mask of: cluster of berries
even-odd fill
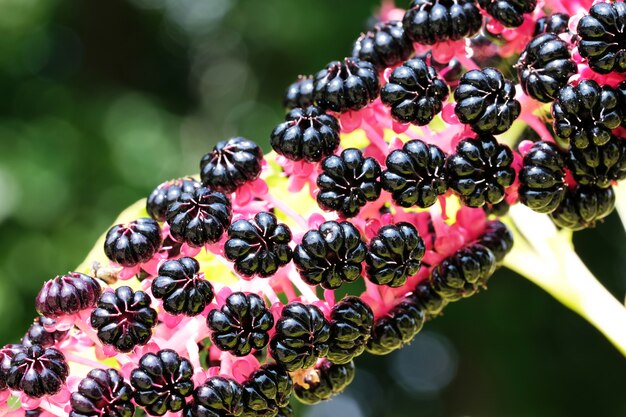
[[[20,343],[0,348],[0,403],[14,395],[13,406],[0,405],[0,415],[59,416],[133,416],[138,406],[148,414],[192,417],[291,416],[290,397],[311,405],[343,391],[355,376],[354,358],[366,352],[382,356],[410,343],[426,322],[440,315],[445,306],[481,291],[513,246],[513,234],[499,219],[517,201],[536,211],[549,214],[559,227],[578,229],[592,226],[614,210],[614,183],[626,177],[626,144],[622,123],[626,123],[626,7],[624,3],[504,0],[413,0],[408,10],[383,7],[379,23],[356,40],[351,58],[332,62],[314,76],[301,76],[285,93],[286,117],[270,134],[273,153],[264,156],[258,144],[240,137],[220,142],[200,161],[200,175],[167,181],[156,188],[146,200],[144,210],[112,227],[83,269],[46,281],[35,302],[39,315]],[[503,76],[510,55],[517,58],[518,83]],[[340,288],[349,295],[337,300],[334,292]]]

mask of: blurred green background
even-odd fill
[[[83,259],[90,247],[123,208],[148,194],[158,182],[198,170],[198,160],[218,140],[241,134],[267,146],[269,131],[282,119],[281,97],[285,88],[298,74],[314,72],[331,60],[346,55],[378,2],[374,0],[263,0],[136,0],[122,1],[0,0],[0,254],[0,344],[18,340],[34,316],[33,298],[43,281],[73,268]],[[304,409],[305,417],[340,415],[344,417],[547,416],[553,417],[626,416],[626,361],[596,330],[528,282],[508,272],[500,270],[487,293],[447,308],[445,316],[428,325],[411,346],[384,358],[360,357],[357,378],[347,393],[326,404]],[[584,259],[620,300],[626,292],[626,236],[616,217],[612,217],[598,229],[577,234],[577,242]]]

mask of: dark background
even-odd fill
[[[123,1],[0,0],[0,254],[0,344],[18,340],[34,316],[33,298],[43,281],[75,267],[122,208],[143,197],[163,180],[197,171],[199,158],[218,140],[241,134],[267,146],[269,132],[282,118],[281,96],[285,88],[298,74],[314,72],[331,60],[345,56],[378,3],[373,0],[260,0],[145,0]],[[595,329],[527,281],[506,271],[499,271],[488,292],[448,308],[445,316],[429,324],[410,347],[386,357],[361,357],[357,379],[347,393],[332,402],[300,412],[309,417],[340,415],[347,417],[408,416],[553,417],[626,416],[626,361]],[[626,291],[625,235],[615,215],[597,230],[578,233],[576,242],[585,261],[620,300]]]

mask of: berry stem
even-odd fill
[[[98,361],[90,359],[76,354],[68,351],[64,351],[63,353],[65,357],[68,361],[87,366],[95,369],[104,367],[106,365]]]
[[[481,70],[481,69],[473,60],[473,59],[465,54],[456,54],[455,56],[461,65],[467,69],[468,71],[473,70]]]
[[[389,146],[384,138],[384,134],[370,124],[366,117],[362,122],[361,127],[364,131],[371,144],[375,146],[380,150],[383,155],[387,154],[389,150]]]
[[[68,413],[58,406],[52,404],[48,401],[45,400],[40,403],[39,407],[44,410],[51,414],[59,417],[63,417],[68,415]]]
[[[299,226],[307,230],[309,229],[306,219],[299,214],[283,202],[277,199],[269,193],[268,193],[263,196],[263,199],[272,205],[276,209],[282,212],[289,217]]]

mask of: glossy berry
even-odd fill
[[[553,33],[544,33],[532,39],[521,54],[517,64],[517,69],[521,87],[528,96],[545,103],[551,102],[556,96],[560,89],[566,86],[569,78],[577,72],[577,67],[571,56],[569,44]]]
[[[326,289],[337,289],[345,282],[353,282],[361,276],[362,267],[361,263],[365,260],[366,252],[366,247],[357,228],[348,222],[326,221],[318,229],[309,230],[303,237],[301,243],[297,245],[294,251],[294,262],[303,280],[310,285],[320,285]]]
[[[430,45],[450,40],[454,41],[471,37],[479,31],[483,22],[482,16],[474,0],[413,0],[403,18],[403,24],[406,34],[411,40],[420,44]]]
[[[3,346],[0,350],[0,393],[8,388],[7,383],[7,375],[11,368],[11,363],[13,359],[18,353],[22,353],[27,351],[27,347],[21,344],[11,344]]]
[[[243,410],[242,394],[243,390],[242,386],[234,380],[219,376],[212,376],[207,379],[204,384],[196,388],[193,395],[193,401],[188,403],[183,413],[183,417],[239,417]]]
[[[270,142],[274,151],[288,159],[295,161],[318,162],[327,156],[332,155],[339,145],[339,121],[334,117],[327,114],[320,108],[313,106],[303,108],[295,108],[288,113],[284,122],[280,124],[272,131]]]
[[[403,27],[401,22],[397,21],[388,21],[376,24],[373,29],[361,35],[354,44],[352,56],[358,59],[372,63],[379,72],[387,67],[393,66],[409,58],[413,51],[413,47],[411,41],[405,36]]]
[[[455,153],[448,157],[446,168],[449,186],[458,193],[464,204],[473,207],[482,207],[485,203],[496,204],[504,200],[506,189],[512,185],[515,179],[515,171],[512,167],[513,159],[513,153],[507,145],[501,144],[492,136],[484,135],[474,139],[463,139],[457,145]]]
[[[193,367],[187,359],[179,356],[174,350],[165,349],[155,353],[147,353],[140,359],[138,368],[132,371],[130,379],[135,391],[134,397],[137,404],[143,407],[149,415],[161,416],[168,412],[176,412],[182,410],[186,403],[186,398],[192,394],[194,388],[193,375]]]
[[[536,36],[545,33],[552,33],[556,34],[567,33],[569,30],[569,22],[570,16],[564,13],[555,13],[550,15],[544,16],[540,18],[536,21],[534,36]]]
[[[236,137],[225,141],[221,141],[217,143],[211,152],[203,156],[200,163],[200,174],[203,185],[211,189],[225,193],[231,193],[235,191],[244,184],[255,180],[260,176],[263,158],[263,153],[260,147],[254,142],[242,137]]]
[[[118,264],[127,267],[131,267],[149,261],[159,249],[162,242],[162,236],[160,227],[156,220],[149,218],[140,218],[127,224],[119,224],[112,227],[107,233],[104,245],[104,251],[107,257],[112,261]]]
[[[201,313],[205,308],[213,299],[213,289],[211,283],[205,279],[204,274],[200,272],[200,265],[194,258],[186,257],[176,260],[171,260],[167,261],[160,266],[158,270],[158,275],[152,282],[151,287],[152,293],[156,299],[163,299],[163,308],[169,313],[174,315],[183,314],[189,316],[195,316]]]
[[[422,328],[425,318],[424,314],[414,297],[410,296],[405,298],[388,312],[385,316],[377,319],[374,323],[371,336],[367,344],[367,351],[376,355],[385,355],[400,348],[411,341]]]
[[[433,119],[442,109],[443,103],[448,97],[448,87],[444,81],[440,79],[434,67],[430,66],[421,58],[415,58],[407,61],[393,70],[388,83],[381,89],[381,99],[384,104],[391,108],[391,114],[394,119],[402,123],[411,123],[422,126],[430,123]]]
[[[235,292],[228,296],[221,309],[210,310],[207,320],[207,325],[211,332],[211,339],[215,346],[224,351],[228,351],[237,356],[246,356],[254,349],[259,350],[266,346],[269,340],[269,332],[274,324],[274,318],[261,297],[255,294],[246,294],[242,292]]]
[[[355,111],[364,107],[378,97],[379,85],[378,75],[374,65],[367,61],[363,61],[356,58],[346,58],[342,61],[334,61],[330,63],[322,70],[316,74],[314,82],[314,100],[319,107],[337,112]]]
[[[582,17],[578,23],[576,31],[578,50],[581,56],[586,59],[590,68],[599,73],[606,74],[613,71],[620,72],[626,72],[626,38],[623,33],[626,25],[626,4],[619,2],[612,3],[606,2],[598,2],[591,7],[587,16]]]
[[[182,193],[190,193],[201,186],[201,183],[190,177],[186,177],[164,182],[155,188],[147,199],[146,209],[151,218],[163,223],[166,219],[166,215],[169,205],[176,201]]]
[[[582,80],[577,86],[569,85],[559,90],[552,108],[552,114],[554,118],[553,127],[557,136],[564,140],[569,140],[571,145],[579,149],[584,149],[592,143],[602,146],[611,139],[611,131],[619,126],[622,120],[619,98],[615,90],[608,86],[599,86],[597,82],[592,80]]]
[[[432,287],[428,281],[424,281],[417,285],[417,286],[413,293],[413,297],[412,298],[424,314],[426,320],[430,320],[440,315],[445,307],[448,303],[447,301],[434,291]]]
[[[152,329],[157,323],[157,312],[150,307],[151,301],[150,297],[143,291],[134,292],[130,287],[122,286],[113,291],[105,291],[98,301],[97,306],[91,313],[91,324],[97,331],[98,338],[104,343],[112,346],[120,352],[130,352],[138,345],[145,345],[150,339],[152,335]]]
[[[367,265],[366,271],[368,279],[378,285],[387,285],[391,287],[398,287],[405,284],[408,277],[417,274],[421,265],[421,260],[425,253],[425,246],[416,228],[409,223],[401,222],[394,225],[388,225],[381,227],[376,236],[371,239],[366,259]]]
[[[39,316],[29,328],[21,340],[21,344],[26,347],[29,347],[34,345],[38,345],[44,348],[52,347],[59,342],[66,339],[69,331],[56,331],[58,330],[47,331],[44,325],[46,319]]]
[[[478,240],[478,243],[489,249],[494,255],[497,264],[501,263],[506,255],[510,252],[513,246],[514,240],[513,234],[505,224],[497,220],[495,220],[488,223],[483,233]]]
[[[296,108],[306,108],[314,104],[313,101],[313,93],[314,85],[312,76],[301,76],[287,88],[283,100],[283,106],[290,110]]]
[[[47,317],[54,318],[66,315],[74,314],[86,309],[93,308],[97,300],[101,293],[102,289],[98,281],[90,276],[76,272],[71,272],[65,275],[58,276],[44,283],[42,288],[35,299],[36,308],[39,314]]]
[[[29,397],[40,398],[46,395],[54,395],[60,391],[68,376],[69,372],[69,368],[64,356],[60,351],[54,348],[44,348],[38,345],[34,345],[26,349],[21,350],[15,353],[10,362],[10,367],[6,372],[6,384],[11,390],[21,391]]]
[[[386,169],[381,176],[381,185],[383,189],[391,193],[394,202],[402,207],[409,207],[416,206],[424,208],[434,205],[439,196],[445,194],[448,188],[445,173],[445,167],[446,155],[441,149],[434,145],[427,144],[420,140],[412,140],[404,144],[402,150],[394,150],[386,158]]]
[[[521,111],[521,105],[515,98],[515,87],[511,82],[505,79],[500,71],[494,68],[486,68],[482,70],[471,70],[463,75],[454,93],[454,97],[456,101],[455,112],[461,122],[469,125],[477,133],[501,134],[508,130]]]
[[[381,170],[379,163],[372,157],[365,158],[359,149],[350,148],[344,150],[340,156],[332,155],[324,159],[321,164],[321,172],[317,178],[317,184],[320,190],[316,197],[319,205],[324,211],[336,211],[342,216],[347,218],[356,216],[365,204],[379,199],[381,189],[379,181]]]
[[[79,384],[76,392],[72,393],[70,400],[72,410],[68,417],[83,417],[92,416],[103,417],[107,416],[124,417],[132,417],[135,412],[135,406],[131,401],[133,397],[133,391],[129,384],[125,382],[121,374],[116,369],[93,369],[87,375]]]
[[[603,219],[613,211],[615,204],[615,194],[613,188],[601,188],[593,186],[586,186],[578,185],[572,189],[568,189],[565,197],[557,209],[550,214],[551,217],[555,224],[563,228],[574,230],[581,230],[587,228],[594,227],[598,221]]]
[[[335,364],[328,360],[324,360],[312,369],[308,370],[303,376],[300,381],[296,380],[294,386],[295,396],[301,402],[307,404],[315,404],[329,399],[343,392],[347,386],[351,383],[354,378],[356,370],[353,362],[349,362],[345,364]]]
[[[343,364],[347,363],[364,352],[367,341],[369,339],[374,320],[374,316],[370,307],[358,297],[352,296],[347,296],[332,307],[330,317],[330,329],[329,350],[326,356],[331,362],[338,364]]]
[[[478,0],[478,4],[493,18],[507,27],[513,28],[521,26],[524,21],[524,13],[531,13],[535,8],[537,4],[537,0]]]
[[[601,146],[591,144],[586,148],[582,150],[572,147],[570,148],[568,165],[577,183],[581,185],[589,185],[604,188],[610,187],[612,183],[626,178],[626,140],[613,136],[607,143]]]
[[[200,247],[206,244],[215,243],[220,239],[230,224],[232,213],[232,206],[225,194],[202,187],[191,193],[183,193],[178,200],[169,207],[167,214],[167,220],[170,227],[170,233],[174,239],[184,242],[193,247]]]
[[[282,408],[289,406],[289,400],[293,392],[293,382],[288,372],[283,368],[276,364],[268,364],[262,366],[249,376],[249,377],[243,384],[243,400],[244,410],[241,417],[276,417]]]
[[[561,150],[554,144],[542,141],[537,141],[524,157],[522,169],[519,174],[520,186],[518,190],[520,202],[535,211],[541,213],[549,213],[555,210],[562,200],[566,190],[564,169],[565,165],[565,157]]]
[[[227,259],[234,262],[235,271],[246,277],[258,276],[263,277],[269,277],[275,274],[279,268],[289,263],[292,257],[292,251],[289,246],[292,236],[289,227],[282,223],[278,223],[276,216],[268,212],[259,212],[253,219],[247,220],[243,219],[235,221],[228,229],[228,239],[224,246],[224,253]]]
[[[328,352],[328,346],[330,334],[330,327],[323,314],[319,308],[313,305],[308,305],[298,302],[292,302],[283,308],[281,315],[276,324],[276,332],[270,342],[270,355],[282,366],[289,371],[293,371],[311,366],[316,363],[317,358],[325,356]]]
[[[483,211],[489,216],[493,216],[498,218],[504,216],[508,214],[510,208],[510,204],[505,199],[498,203],[494,204],[490,204],[488,203],[482,206]]]

